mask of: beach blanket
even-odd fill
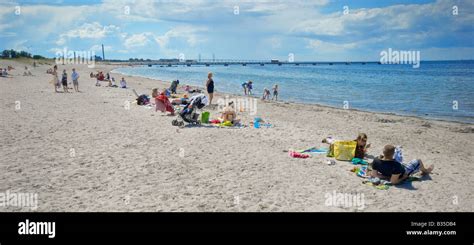
[[[296,150],[296,152],[303,153],[320,154],[327,154],[328,149],[327,148],[323,148],[311,147],[311,148],[300,150]]]
[[[164,93],[160,93],[160,95],[155,98],[156,107],[156,111],[160,110],[160,111],[164,112],[167,111],[173,113],[174,113],[174,108],[170,102],[168,98]]]
[[[369,176],[367,175],[368,169],[368,167],[366,166],[362,166],[358,167],[354,167],[351,171],[356,173],[356,175],[362,178],[368,178]]]
[[[380,190],[388,190],[390,186],[389,185],[381,184],[376,184],[369,182],[365,182],[364,184],[368,185]]]
[[[361,166],[359,167],[354,167],[351,171],[357,173],[355,174],[359,177],[364,178],[362,182],[363,184],[374,187],[375,188],[381,190],[388,190],[392,185],[390,181],[384,180],[376,177],[372,177],[367,175],[368,167],[366,166]],[[416,181],[421,181],[421,178],[416,176],[409,176],[405,181],[409,182]]]
[[[362,183],[367,185],[375,187],[376,189],[383,190],[388,190],[391,185],[391,182],[389,181],[383,180],[376,177],[370,177],[362,181]]]

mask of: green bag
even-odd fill
[[[206,112],[208,111],[204,112],[203,112],[201,116],[201,123],[209,123],[210,113],[211,112]]]

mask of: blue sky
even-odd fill
[[[10,1],[0,0],[0,48],[21,50],[54,58],[57,50],[93,51],[99,54],[101,43],[106,47],[106,58],[116,59],[141,58],[178,58],[181,54],[185,59],[209,58],[215,53],[216,58],[245,59],[273,59],[287,60],[289,54],[293,54],[295,60],[335,61],[354,61],[379,60],[381,51],[389,49],[421,51],[421,60],[474,59],[474,0],[420,0],[416,1],[400,0],[347,1],[337,0],[247,0],[240,1],[218,0],[113,0],[91,1]]]

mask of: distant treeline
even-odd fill
[[[21,57],[25,58],[42,59],[46,59],[46,58],[40,55],[32,55],[32,54],[25,51],[18,51],[11,49],[9,50],[3,50],[1,54],[1,57],[4,58],[21,58]]]

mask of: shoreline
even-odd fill
[[[465,126],[474,126],[474,123],[456,120],[451,120],[444,118],[429,117],[425,117],[418,115],[403,114],[399,113],[391,112],[375,111],[363,109],[354,108],[344,109],[339,107],[317,103],[306,102],[290,101],[281,100],[277,101],[271,101],[264,101],[270,103],[282,103],[306,106],[314,106],[331,109],[345,110],[350,111],[355,111],[365,113],[369,113],[385,115],[390,116],[396,116],[406,118],[412,118],[420,120],[426,120],[433,121],[459,124]],[[124,66],[120,66],[109,64],[105,65],[115,67],[109,72],[111,73],[120,74],[126,76],[140,78],[148,79],[163,83],[171,84],[171,82],[165,81],[158,78],[154,78],[140,75],[132,75],[116,71],[117,68],[121,68]],[[248,98],[250,97],[241,94],[237,94],[229,92],[216,92],[216,94],[236,96],[240,98]],[[191,85],[190,86],[199,88],[205,91],[205,89],[203,86]],[[261,101],[260,97],[253,96],[250,98],[255,98]],[[178,86],[182,86],[181,84]]]

